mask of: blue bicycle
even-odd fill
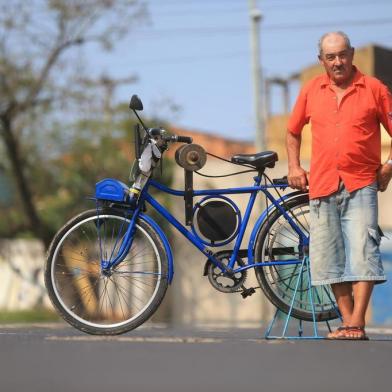
[[[193,174],[199,172],[206,162],[207,154],[201,146],[192,143],[192,139],[185,136],[167,135],[163,129],[146,127],[137,112],[144,108],[138,96],[133,96],[129,105],[141,123],[135,129],[135,159],[132,187],[114,179],[105,179],[96,184],[95,199],[97,208],[80,213],[61,228],[54,238],[49,249],[45,269],[45,283],[53,305],[67,322],[86,333],[105,335],[121,334],[139,326],[151,317],[159,306],[174,275],[172,250],[163,229],[147,214],[147,206],[154,208],[166,221],[172,225],[206,257],[204,272],[215,289],[227,293],[240,293],[245,298],[255,292],[256,287],[245,287],[248,270],[254,269],[260,287],[269,300],[279,309],[301,320],[327,321],[338,317],[335,301],[329,286],[310,287],[308,265],[304,269],[303,260],[308,256],[309,242],[309,217],[308,194],[296,191],[281,197],[279,190],[288,187],[286,179],[270,180],[264,170],[273,168],[278,158],[275,152],[268,151],[250,155],[240,154],[232,157],[230,162],[255,172],[254,185],[238,188],[199,190],[193,189]],[[151,178],[169,144],[183,143],[176,152],[176,162],[185,169],[185,190],[173,190]],[[185,226],[181,223],[150,194],[152,188],[185,200]],[[264,194],[267,206],[252,228],[248,244],[243,247],[243,240],[256,199],[260,193]],[[237,205],[226,195],[249,194],[249,200],[243,216]]]

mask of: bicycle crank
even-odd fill
[[[245,290],[244,284],[247,277],[247,271],[245,270],[230,274],[225,272],[222,272],[220,268],[216,266],[208,259],[204,268],[204,275],[208,276],[209,281],[214,288],[219,291],[224,293],[228,293],[241,292]],[[230,251],[223,251],[215,254],[216,258],[224,265],[227,266],[230,260],[232,252]],[[239,267],[246,266],[242,259],[238,257],[234,265],[233,270]]]

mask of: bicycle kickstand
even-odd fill
[[[309,259],[307,255],[302,261],[292,297],[289,310],[286,314],[279,309],[276,310],[275,314],[264,335],[265,339],[325,339],[325,337],[319,335],[318,331],[314,300],[312,292],[309,264]],[[306,268],[307,280],[307,287],[308,297],[312,313],[312,321],[308,321],[311,323],[313,333],[309,335],[304,335],[304,321],[299,319],[297,335],[293,336],[288,334],[288,329],[290,321],[294,318],[293,313],[294,302],[298,293],[299,285],[303,275],[302,274]],[[276,323],[282,318],[281,315],[285,315],[285,319],[281,335],[271,335],[273,329]],[[328,321],[325,321],[330,332],[331,329]]]

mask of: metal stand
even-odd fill
[[[309,263],[309,259],[307,255],[302,261],[300,268],[293,295],[289,310],[287,315],[279,309],[276,311],[273,319],[269,325],[265,334],[265,339],[325,339],[325,337],[319,335],[317,325],[315,309],[312,291]],[[312,321],[305,323],[312,323],[313,334],[308,336],[304,336],[304,331],[303,327],[304,321],[302,320],[298,320],[298,335],[294,336],[291,336],[287,334],[289,324],[290,320],[294,319],[292,312],[296,295],[298,291],[299,286],[305,266],[307,270],[308,282],[308,294],[312,312]],[[271,335],[274,326],[277,320],[279,313],[286,316],[284,324],[281,335],[275,336]],[[325,321],[329,331],[331,332],[331,328],[329,322]],[[337,308],[334,309],[338,312]],[[331,302],[333,303],[332,297]]]

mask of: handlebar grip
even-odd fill
[[[276,179],[273,179],[272,182],[276,185],[286,185],[286,186],[288,185],[288,181],[287,176],[284,176],[284,177]]]
[[[184,136],[177,136],[177,142],[185,143],[190,144],[193,142],[193,138],[192,137]]]

